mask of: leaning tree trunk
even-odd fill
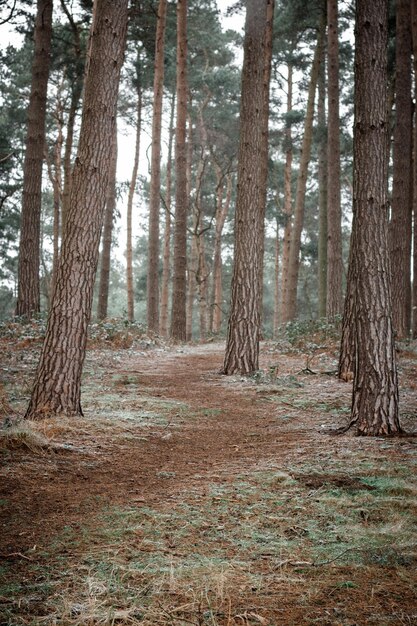
[[[398,415],[398,386],[391,312],[391,286],[388,247],[388,206],[386,184],[388,173],[387,130],[387,24],[388,0],[356,0],[356,13],[354,159],[354,235],[353,245],[355,284],[356,360],[353,390],[351,425],[355,425],[357,434],[374,436],[398,434],[401,430]]]
[[[294,221],[292,231],[289,259],[289,264],[287,294],[287,305],[282,322],[287,322],[294,319],[296,315],[297,303],[297,293],[300,259],[301,234],[302,234],[304,220],[305,198],[308,169],[311,152],[311,148],[313,132],[314,104],[318,78],[322,57],[322,48],[324,44],[325,24],[325,16],[323,16],[320,24],[317,43],[312,65],[308,95],[304,132],[298,176],[294,210]]]
[[[114,215],[116,207],[116,181],[117,159],[117,124],[114,125],[114,135],[112,143],[108,190],[103,228],[101,261],[97,307],[97,319],[102,320],[108,316],[108,308],[109,288],[111,264],[111,251]]]
[[[412,151],[412,110],[411,87],[411,54],[412,48],[411,25],[411,0],[397,0],[395,86],[396,93],[395,100],[395,115],[393,163],[392,217],[390,227],[390,232],[393,309],[393,324],[398,338],[404,338],[409,336],[411,320],[411,278],[410,274],[411,260],[412,216],[412,202],[411,198],[412,184],[412,168],[410,167]]]
[[[175,150],[175,169],[176,177],[175,208],[174,243],[173,284],[171,326],[171,335],[173,339],[184,341],[186,337],[186,279],[187,209],[188,205],[187,196],[187,166],[186,143],[187,95],[187,0],[177,0],[177,116]]]
[[[247,0],[241,94],[241,125],[238,160],[238,179],[235,224],[235,254],[232,284],[232,295],[223,372],[227,374],[239,373],[248,374],[258,369],[259,344],[261,332],[263,252],[264,248],[264,223],[268,162],[269,87],[272,46],[271,39],[274,5],[274,0]]]
[[[29,318],[40,311],[40,291],[39,278],[40,256],[40,229],[41,207],[42,175],[45,141],[45,129],[47,98],[47,89],[49,72],[52,31],[52,16],[53,4],[52,0],[38,0],[34,39],[35,46],[33,60],[31,89],[28,110],[28,119],[23,172],[23,186],[21,224],[18,264],[18,292],[16,308],[16,315]]]
[[[326,310],[328,319],[333,320],[338,315],[342,313],[342,278],[343,272],[342,249],[341,212],[341,195],[340,138],[339,93],[339,53],[338,30],[338,0],[327,0],[328,46],[328,146],[327,164],[328,168],[327,185],[327,217],[328,221],[327,272],[327,305]]]
[[[91,31],[91,43],[86,72],[85,92],[79,144],[74,168],[65,237],[63,241],[57,280],[44,342],[26,417],[37,418],[58,414],[81,415],[81,377],[86,348],[88,324],[90,320],[94,282],[98,260],[100,238],[107,195],[111,148],[115,125],[118,87],[125,46],[128,14],[128,0],[96,0]]]
[[[413,338],[417,338],[417,110],[414,113],[414,148],[413,152],[414,156],[413,161],[413,204],[414,226],[413,255]],[[416,3],[412,3],[412,36],[413,46],[414,68],[414,101],[417,102],[417,8]]]
[[[149,218],[149,237],[147,283],[147,317],[148,329],[154,332],[159,332],[159,236],[161,169],[160,163],[161,147],[161,131],[163,96],[164,66],[164,46],[167,0],[159,0],[155,48],[153,117],[152,126],[151,178],[150,185]]]

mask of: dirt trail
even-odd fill
[[[163,400],[174,400],[187,404],[188,410],[196,411],[196,418],[181,424],[180,428],[168,424],[146,438],[121,439],[89,433],[89,413],[86,414],[85,434],[73,433],[75,448],[41,456],[18,450],[14,452],[11,466],[2,473],[2,496],[8,503],[1,510],[2,540],[1,552],[23,552],[29,546],[43,541],[64,526],[107,502],[126,504],[139,501],[155,504],[191,487],[204,489],[204,485],[213,478],[227,480],[238,473],[278,458],[282,462],[314,446],[313,433],[307,433],[304,424],[292,430],[278,424],[267,400],[253,387],[219,374],[223,353],[221,344],[185,348],[184,352],[162,352],[132,357],[117,370],[109,369],[108,374],[121,373],[128,375],[134,372],[138,379],[137,394],[145,387]],[[288,359],[282,371],[294,369],[299,363],[295,360]]]

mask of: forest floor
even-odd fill
[[[261,348],[261,369],[254,377],[221,376],[224,344],[170,346],[142,340],[125,346],[91,341],[84,370],[83,397],[84,418],[56,418],[33,423],[21,422],[40,349],[40,340],[31,336],[15,336],[13,329],[0,337],[2,376],[2,416],[7,420],[0,433],[0,625],[91,626],[95,625],[254,626],[302,625],[383,626],[417,624],[417,529],[416,438],[358,438],[349,433],[335,436],[329,433],[348,422],[352,384],[339,382],[335,377],[337,344],[319,337],[296,346],[265,341]],[[417,430],[417,347],[411,343],[399,353],[402,423],[409,432]]]

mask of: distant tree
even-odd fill
[[[187,103],[187,0],[177,0],[177,73],[176,77],[177,83],[176,97],[177,105],[177,115],[175,141],[175,174],[176,178],[175,197],[174,251],[173,274],[172,311],[171,318],[171,335],[175,340],[186,341],[186,265],[187,215],[188,204],[187,191],[187,161],[186,138]]]
[[[393,320],[394,328],[399,338],[408,337],[410,330],[411,306],[411,278],[410,274],[411,262],[412,216],[412,169],[411,165],[412,153],[412,109],[411,86],[411,54],[412,48],[411,25],[411,0],[397,0],[396,5],[395,108],[393,163],[392,216],[390,226],[390,245],[393,299]]]
[[[164,46],[167,4],[166,0],[159,0],[155,47],[155,60],[154,69],[152,139],[151,172],[150,193],[149,228],[148,270],[147,281],[147,318],[148,328],[155,332],[159,331],[159,219],[161,184],[161,134],[164,70]]]
[[[328,169],[327,184],[327,215],[328,223],[327,234],[328,238],[327,261],[327,316],[331,321],[337,315],[342,313],[342,278],[343,272],[342,249],[341,214],[341,175],[340,152],[339,75],[339,57],[338,0],[327,0],[328,43],[327,47],[328,89],[328,146],[327,165]]]
[[[39,418],[54,414],[81,415],[81,377],[87,341],[87,331],[91,313],[94,282],[98,260],[100,237],[103,221],[109,178],[111,149],[113,140],[119,80],[125,47],[128,13],[128,0],[95,0],[86,73],[84,101],[79,144],[72,177],[71,192],[65,235],[63,241],[54,295],[49,315],[45,339],[35,377],[34,387],[26,414],[26,418]]]
[[[311,69],[303,137],[294,208],[294,220],[291,235],[291,241],[289,255],[288,273],[287,300],[282,321],[286,322],[295,318],[297,307],[297,292],[300,262],[300,254],[301,238],[304,221],[306,188],[307,184],[308,168],[310,161],[313,136],[314,106],[320,67],[323,57],[322,50],[324,43],[325,28],[326,20],[324,11],[321,16],[317,36],[317,42]]]
[[[355,40],[355,98],[353,199],[354,203],[354,232],[352,258],[355,283],[354,311],[356,335],[356,364],[354,376],[352,410],[350,426],[354,425],[358,435],[381,436],[401,433],[398,415],[398,387],[391,307],[391,284],[389,266],[387,180],[388,173],[387,124],[387,32],[388,0],[356,0]]]
[[[111,150],[111,156],[109,176],[108,187],[104,220],[102,238],[102,247],[97,306],[97,318],[101,320],[105,319],[108,314],[109,286],[111,265],[111,254],[113,227],[114,217],[116,206],[116,180],[118,151],[117,138],[117,124],[115,124]]]
[[[327,129],[326,108],[325,104],[326,100],[326,74],[325,51],[323,47],[323,58],[319,73],[318,86],[317,122],[318,138],[318,173],[319,195],[319,212],[318,225],[319,229],[318,238],[318,314],[320,318],[326,317],[327,301],[327,234],[328,230],[327,219],[327,183],[328,179],[327,174]]]
[[[50,62],[50,56],[52,32],[52,16],[53,4],[52,0],[37,0],[37,13],[35,26],[31,89],[28,111],[27,133],[23,171],[23,187],[18,272],[18,295],[16,307],[16,315],[30,317],[40,311],[39,267],[40,263],[40,224],[42,180],[42,169],[44,157],[47,90]]]
[[[248,374],[258,369],[262,298],[264,234],[264,223],[268,166],[269,87],[272,50],[272,36],[274,0],[247,0],[246,13],[241,95],[241,123],[238,159],[238,183],[235,218],[235,248],[231,306],[223,372],[230,375],[236,372]]]

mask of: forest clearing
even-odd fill
[[[319,334],[260,344],[260,370],[250,377],[220,375],[224,344],[174,345],[132,335],[127,329],[90,339],[83,384],[84,417],[60,417],[31,422],[18,419],[26,407],[40,346],[37,327],[2,326],[1,349],[3,357],[3,417],[9,425],[1,428],[1,565],[0,610],[2,626],[185,625],[233,626],[238,625],[400,625],[417,623],[416,594],[416,439],[412,437],[375,438],[328,434],[349,422],[352,385],[336,379],[338,347],[334,338]],[[406,431],[416,430],[416,344],[402,345],[399,355],[401,418]]]

